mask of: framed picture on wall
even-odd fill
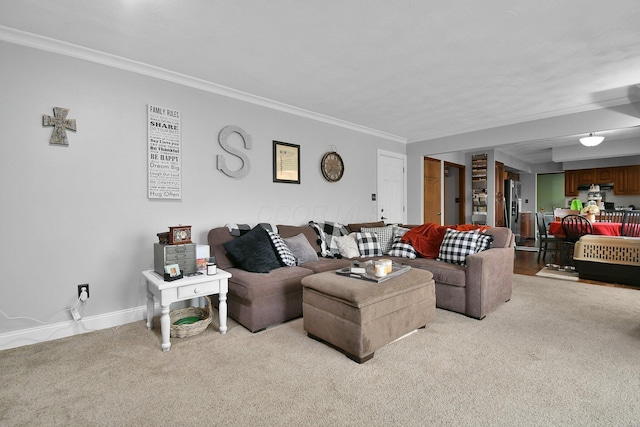
[[[291,144],[277,141],[273,141],[273,182],[289,183],[300,184],[300,146],[295,144]]]

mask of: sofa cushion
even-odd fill
[[[281,266],[280,262],[267,231],[262,226],[258,225],[247,233],[223,244],[223,246],[235,263],[241,268],[250,272],[265,273]]]
[[[295,267],[281,267],[274,269],[267,273],[259,273],[249,272],[243,269],[237,268],[231,268],[227,270],[232,276],[229,280],[229,292],[236,296],[245,304],[250,304],[258,299],[278,295],[301,291],[301,279],[314,273],[310,270],[302,267],[293,266]]]
[[[300,233],[294,236],[283,238],[284,241],[293,254],[297,261],[297,264],[300,265],[308,262],[317,260],[318,256],[314,249],[309,242],[307,238],[304,234]]]
[[[297,265],[297,260],[296,258],[282,238],[276,233],[272,231],[266,230],[271,240],[273,245],[282,265],[285,266],[292,266]]]
[[[361,232],[375,233],[381,250],[383,254],[387,254],[390,249],[393,242],[393,234],[394,230],[393,226],[388,226],[384,227],[362,227]]]
[[[492,248],[502,248],[509,247],[513,238],[513,233],[509,228],[505,227],[491,227],[486,230],[484,234],[488,234],[493,235],[494,239],[491,245]]]
[[[477,249],[480,236],[478,232],[474,231],[467,232],[463,232],[450,229],[447,229],[441,245],[437,260],[460,265],[466,265],[466,257],[477,252]]]
[[[466,279],[467,267],[455,264],[438,261],[434,259],[427,259],[423,258],[409,259],[404,258],[401,262],[414,268],[418,268],[430,271],[433,275],[433,277],[437,284],[443,284],[458,287],[466,287]]]
[[[356,239],[358,243],[358,248],[361,256],[365,257],[383,256],[377,237],[374,233],[360,232],[356,232]]]
[[[315,273],[319,273],[327,271],[334,271],[351,265],[351,260],[346,258],[336,259],[338,258],[318,258],[317,260],[305,263],[300,266],[311,270]]]

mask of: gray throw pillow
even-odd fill
[[[318,255],[304,235],[301,233],[291,237],[283,238],[284,241],[298,261],[298,266],[307,262],[318,260]]]

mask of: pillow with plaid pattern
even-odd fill
[[[490,248],[494,240],[494,236],[489,234],[480,233],[479,235],[478,242],[476,249],[476,253],[481,252]]]
[[[337,223],[328,221],[323,223],[317,223],[310,220],[309,225],[313,227],[320,240],[321,252],[321,256],[332,256],[339,255],[340,251],[335,240],[335,237],[339,237],[350,234],[344,225]]]
[[[480,234],[476,231],[462,232],[450,229],[447,229],[445,235],[441,244],[437,260],[459,265],[466,265],[466,257],[477,252],[479,238]]]
[[[366,232],[375,233],[377,237],[381,250],[383,254],[387,254],[390,249],[393,242],[393,236],[394,228],[390,225],[391,226],[379,227],[362,227],[360,232]]]
[[[417,258],[417,253],[411,244],[401,242],[401,236],[396,236],[393,243],[391,248],[387,255],[391,256],[400,257],[404,257],[408,258],[413,259]]]
[[[294,266],[297,264],[297,260],[289,248],[280,236],[276,233],[272,231],[268,230],[267,231],[278,256],[283,266]]]
[[[358,247],[361,257],[366,257],[383,256],[382,252],[376,236],[374,233],[364,232],[356,232],[356,239],[358,243]]]

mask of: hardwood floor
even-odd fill
[[[547,261],[541,259],[538,263],[538,252],[517,250],[515,252],[514,273],[517,274],[535,276],[537,272],[543,268],[548,263],[552,263],[552,255],[547,255]],[[603,286],[620,287],[640,290],[638,287],[590,280],[579,279],[579,282],[599,285]],[[535,246],[535,240],[531,239],[528,239],[523,242],[519,242],[518,246]]]
[[[516,250],[514,269],[514,273],[525,275],[535,276],[537,272],[545,266],[545,264],[550,262],[551,256],[547,255],[547,261],[545,262],[541,259],[539,264],[538,261],[538,252]],[[518,244],[518,246],[535,246],[535,242],[532,238]]]

